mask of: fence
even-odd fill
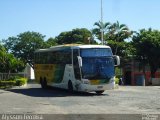
[[[11,77],[18,76],[23,77],[27,77],[27,74],[23,73],[8,73],[10,74],[6,73],[0,73],[0,80],[6,80],[10,78]]]

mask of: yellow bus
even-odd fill
[[[95,92],[98,94],[104,93],[103,92],[108,89],[112,89],[114,86],[115,73],[114,66],[118,65],[120,64],[120,60],[118,56],[114,56],[112,53],[111,49],[109,46],[99,45],[80,45],[74,44],[76,45],[66,45],[54,46],[47,49],[42,49],[36,50],[34,54],[35,58],[34,65],[35,77],[36,81],[40,83],[42,87],[42,88],[46,88],[47,86],[51,86],[66,89],[70,91],[70,92],[75,91],[91,92]]]

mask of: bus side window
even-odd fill
[[[51,62],[52,64],[56,64],[56,56],[57,58],[56,52],[52,52],[51,58]]]
[[[63,63],[66,64],[71,64],[72,63],[71,54],[71,50],[65,50],[63,53],[63,57],[62,55],[63,59]]]
[[[35,58],[34,62],[37,64],[41,63],[40,62],[39,54],[41,53],[35,53]]]
[[[38,63],[38,53],[35,53],[34,56],[34,63]]]
[[[43,52],[39,53],[39,61],[38,59],[39,63],[38,61],[39,64],[43,64],[43,59],[42,61],[43,57],[42,59],[43,54],[42,56],[43,53],[41,53]]]
[[[42,58],[43,56],[42,60],[42,64],[46,64],[47,62],[47,53],[43,52],[45,53],[42,53]]]
[[[73,63],[75,76],[76,79],[80,79],[80,70],[78,62],[78,60],[77,56],[79,56],[79,54],[78,49],[73,49]]]
[[[57,52],[56,60],[57,62],[55,63],[65,65],[67,64],[71,64],[71,50],[65,50]]]
[[[67,51],[64,50],[62,51],[57,51],[49,52],[45,52],[39,53],[41,54],[39,59],[38,57],[40,56],[35,55],[36,61],[38,62],[39,60],[39,63],[44,64],[64,64],[62,65],[68,64],[72,64],[71,55],[71,50],[65,50]]]
[[[48,52],[48,57],[47,58],[48,60],[48,64],[51,64],[52,62],[52,52]]]

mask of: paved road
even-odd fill
[[[63,90],[52,88],[50,88],[46,90],[41,89],[40,85],[36,84],[30,84],[26,87],[16,87],[10,90],[0,90],[0,113],[3,114],[11,114],[9,113],[16,114],[52,114],[160,114],[160,86],[151,86],[147,87],[139,86],[120,86],[119,89],[113,90],[109,90],[105,91],[103,95],[97,95],[94,93],[77,93],[71,94]]]

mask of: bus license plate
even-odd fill
[[[100,89],[104,87],[103,86],[99,86],[96,88]]]

